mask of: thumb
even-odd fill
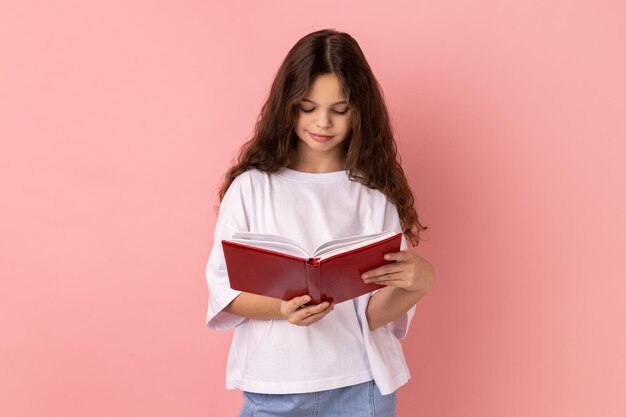
[[[296,297],[288,301],[283,301],[281,308],[283,314],[290,314],[294,312],[306,304],[311,300],[311,297],[307,295]]]
[[[304,296],[297,297],[292,300],[296,309],[301,307],[305,305],[309,302],[311,301],[311,297],[308,295],[302,295]]]

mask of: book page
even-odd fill
[[[330,246],[345,245],[356,242],[378,237],[389,233],[389,231],[382,231],[384,232],[370,234],[353,236],[342,238],[332,240],[324,243],[317,248],[314,253],[318,255],[324,253],[326,248]]]
[[[272,250],[296,256],[309,258],[310,256],[307,250],[294,240],[279,235],[245,232],[235,232],[229,240],[235,242],[244,244],[260,248]]]
[[[327,258],[336,254],[345,252],[383,240],[395,235],[398,232],[386,231],[384,232],[367,235],[356,236],[330,241],[320,246],[316,251],[313,256],[318,257],[322,259]]]

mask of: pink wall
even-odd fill
[[[430,233],[417,251],[434,263],[439,276],[434,290],[421,301],[404,347],[414,378],[399,391],[400,416],[461,417],[626,417],[626,280],[624,254],[626,246],[626,62],[624,2],[469,1],[403,2],[228,2],[120,1],[104,2],[8,0],[0,3],[0,278],[0,416],[78,416],[236,416],[241,394],[223,389],[226,355],[232,334],[208,331],[203,325],[207,299],[204,269],[212,242],[217,183],[240,144],[247,140],[274,73],[292,43],[307,33],[327,26],[347,31],[359,41],[386,93],[404,165],[417,197],[417,208]]]

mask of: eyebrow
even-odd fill
[[[306,98],[303,98],[302,101],[304,101],[309,102],[314,104],[319,105],[319,104],[313,101]],[[336,102],[331,105],[332,106],[339,104],[343,104],[348,102],[345,100],[342,101]]]

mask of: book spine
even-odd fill
[[[321,296],[320,267],[319,258],[309,258],[306,263],[306,273],[307,277],[308,293],[311,298],[310,304],[318,304],[322,303]]]

